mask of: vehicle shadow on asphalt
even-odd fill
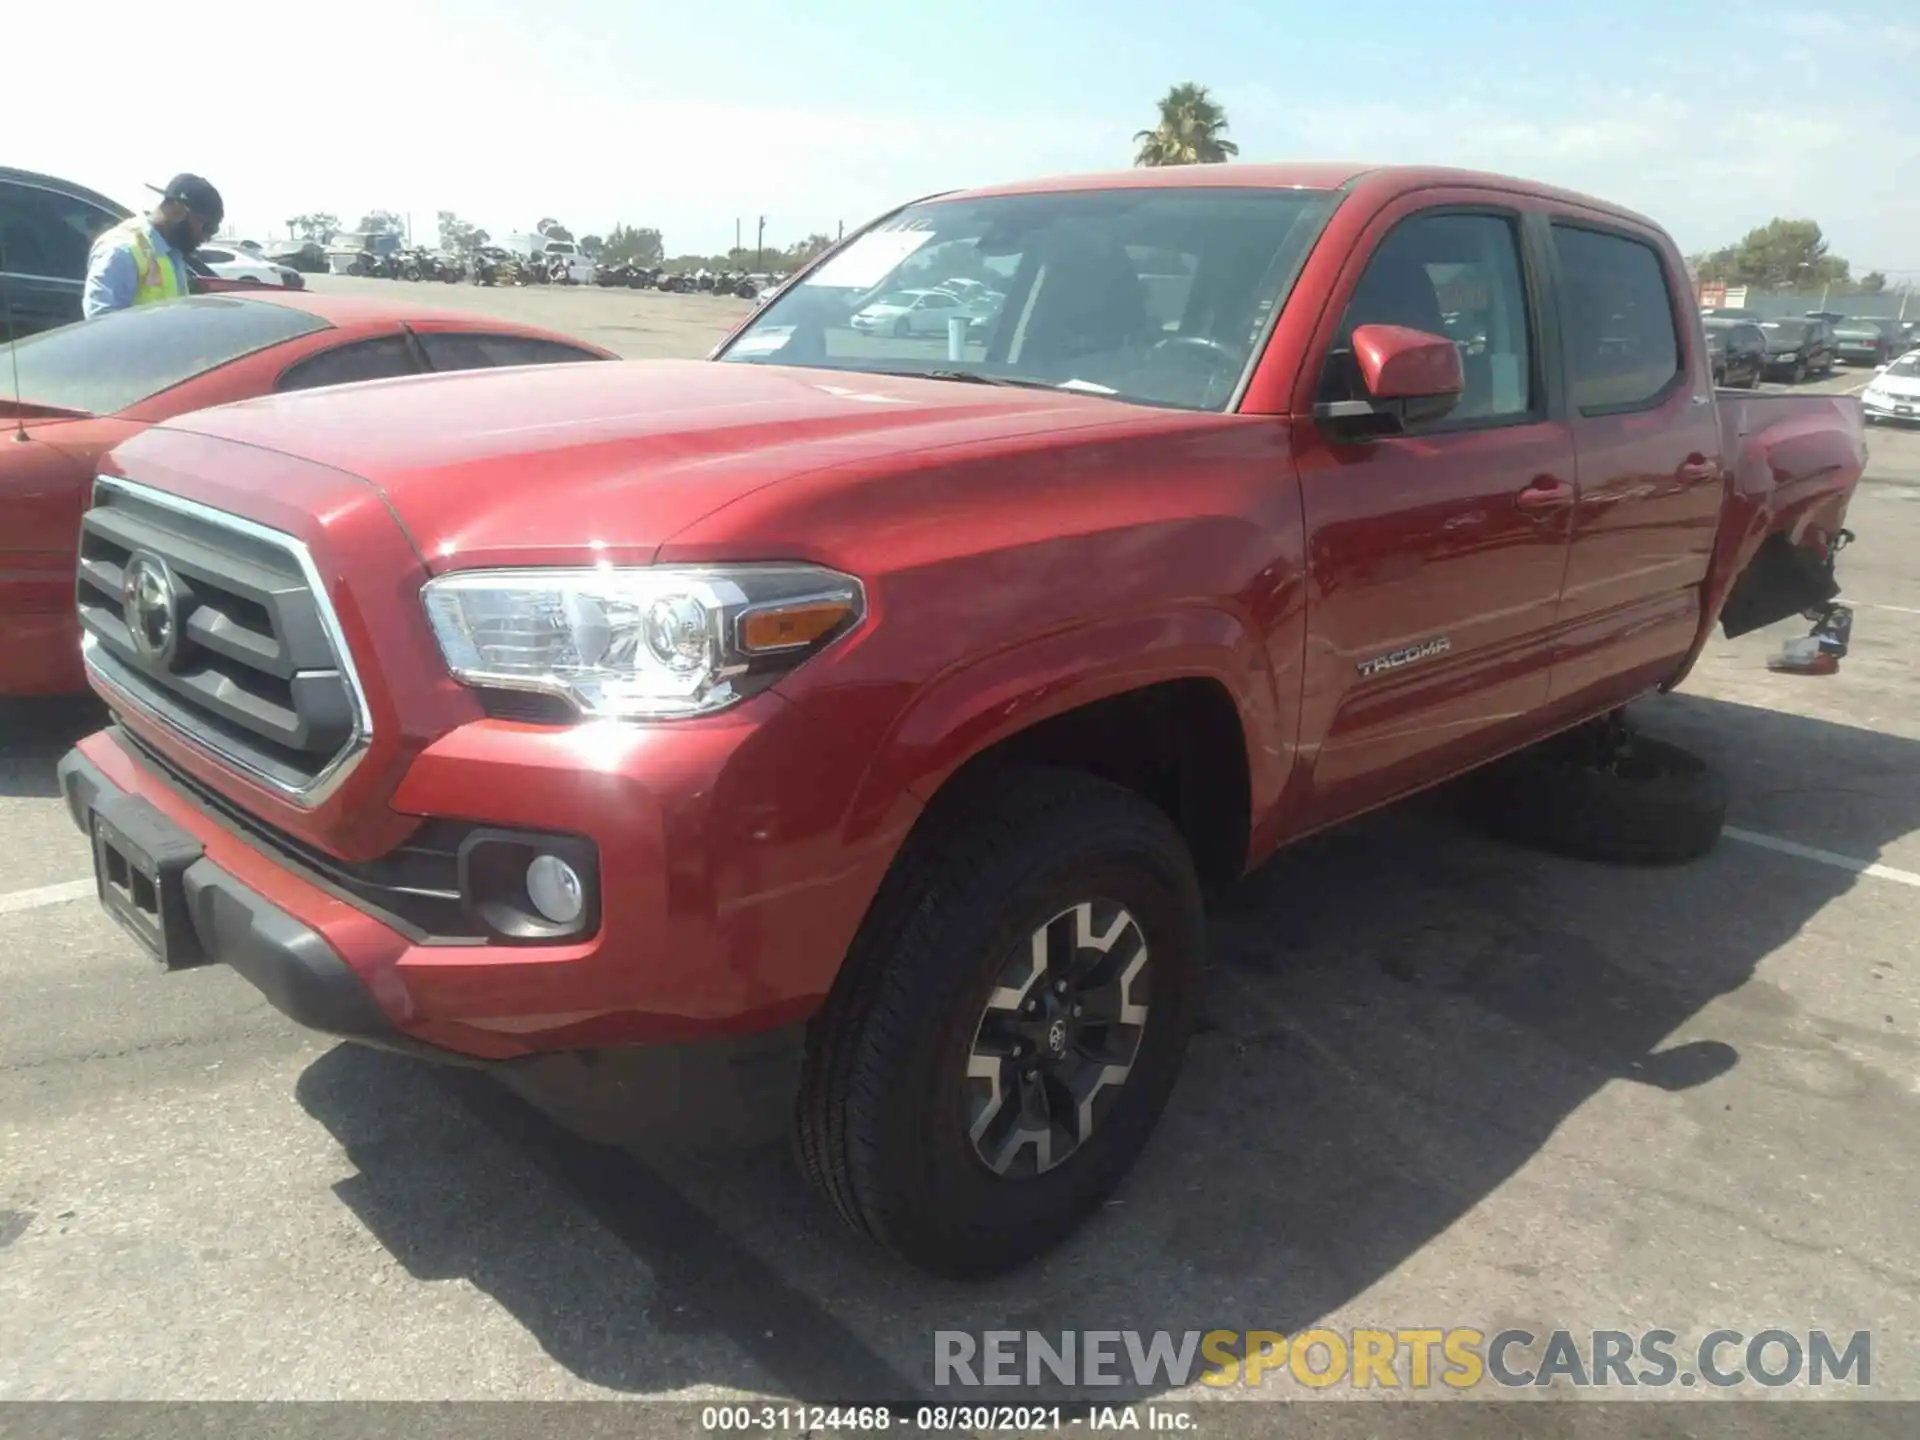
[[[60,792],[54,769],[58,760],[76,741],[108,724],[106,706],[91,695],[27,699],[0,699],[0,797],[57,797]]]
[[[512,1312],[558,1362],[592,1383],[646,1394],[693,1384],[737,1386],[814,1401],[934,1395],[934,1331],[1267,1329],[1291,1334],[1355,1300],[1516,1175],[1575,1111],[1607,1085],[1644,1086],[1666,1116],[1717,1136],[1742,1123],[1777,1125],[1780,1149],[1834,1164],[1877,1143],[1920,1144],[1911,1097],[1828,1042],[1842,1023],[1799,1024],[1800,1002],[1754,970],[1850,887],[1883,883],[1730,842],[1692,866],[1641,869],[1585,865],[1496,844],[1469,831],[1443,795],[1396,807],[1291,848],[1216,901],[1208,1013],[1166,1120],[1121,1194],[1066,1246],[1020,1273],[976,1287],[932,1280],[894,1266],[842,1232],[804,1187],[784,1149],[644,1157],[572,1140],[480,1074],[439,1070],[351,1046],[331,1051],[301,1078],[300,1102],[337,1137],[361,1172],[340,1197],[413,1274],[466,1277]],[[1920,742],[1709,698],[1674,696],[1644,706],[1647,727],[1715,759],[1732,775],[1736,824],[1751,803],[1776,807],[1774,832],[1792,839],[1790,797],[1849,793],[1813,842],[1865,860],[1920,828]],[[408,1127],[449,1098],[622,1242],[647,1283],[570,1293],[558,1237],[537,1226],[473,1226],[468,1215],[526,1212],[521,1181],[489,1164],[490,1147],[428,1142]],[[1724,1084],[1748,1061],[1726,1037],[1788,1029],[1827,1066],[1853,1065],[1860,1101],[1840,1107],[1793,1101],[1766,1122],[1733,1115]],[[1498,1266],[1527,1294],[1549,1294],[1555,1259],[1519,1234]],[[1071,1400],[1075,1391],[1043,1387],[946,1393],[947,1400]],[[1913,1040],[1859,1029],[1850,1045],[1886,1047],[1890,1070],[1912,1068]],[[1485,1323],[1455,1294],[1436,1316],[1393,1316],[1393,1324]],[[1537,1331],[1609,1323],[1597,1314],[1526,1315]],[[1126,1382],[1078,1397],[1114,1404],[1158,1393]],[[1634,1155],[1608,1155],[1594,1165],[1636,1181]],[[1806,1095],[1832,1101],[1832,1089],[1814,1078]]]

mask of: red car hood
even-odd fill
[[[394,380],[245,401],[181,416],[161,426],[282,453],[361,477],[380,491],[432,569],[498,564],[645,563],[672,535],[755,489],[812,471],[1039,433],[1140,425],[1144,413],[1136,407],[1070,393],[708,361],[638,361],[469,372]]]

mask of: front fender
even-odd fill
[[[853,813],[871,815],[889,809],[903,793],[927,804],[962,765],[991,747],[1036,724],[1089,704],[1161,682],[1196,678],[1217,681],[1232,699],[1245,738],[1253,814],[1261,815],[1277,801],[1292,752],[1293,714],[1282,715],[1264,645],[1238,615],[1216,606],[1196,603],[1163,613],[1108,618],[1035,637],[953,665],[917,690],[877,747]]]

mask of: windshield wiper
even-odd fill
[[[923,378],[964,383],[1031,389],[1076,391],[1081,393],[1110,394],[1116,393],[1088,382],[1073,380],[1058,382],[946,369],[927,370],[891,370],[878,373],[909,378]]]

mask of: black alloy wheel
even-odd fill
[[[968,1137],[983,1164],[1005,1178],[1042,1174],[1070,1158],[1088,1140],[1129,1076],[1148,1020],[1149,950],[1137,920],[1116,901],[1085,901],[1049,919],[1009,956],[982,1011],[966,1067],[970,1092]]]

